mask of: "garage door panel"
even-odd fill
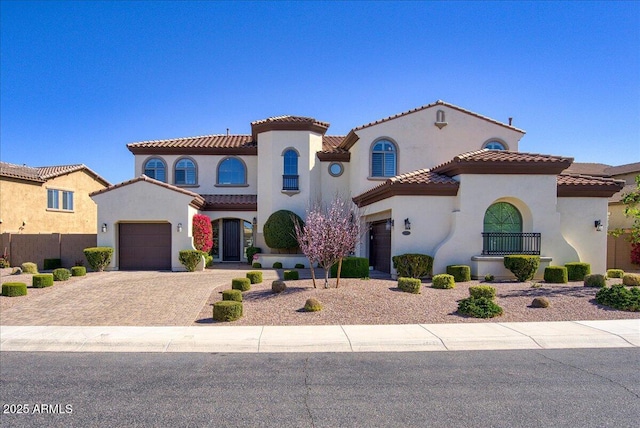
[[[171,225],[168,223],[121,223],[119,227],[119,268],[123,270],[171,270]]]

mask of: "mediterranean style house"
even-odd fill
[[[252,122],[250,135],[214,135],[132,143],[127,146],[135,157],[135,179],[91,193],[98,206],[98,244],[115,248],[111,269],[183,269],[178,260],[178,251],[192,248],[191,219],[196,212],[210,216],[214,230],[214,260],[221,263],[245,261],[245,248],[253,244],[263,249],[260,259],[266,268],[276,259],[286,266],[306,261],[303,256],[273,255],[263,242],[262,227],[274,211],[288,209],[304,218],[306,209],[317,200],[329,201],[338,194],[351,197],[364,213],[360,219],[366,231],[355,254],[367,258],[374,269],[394,274],[391,256],[407,253],[422,253],[434,256],[434,273],[442,273],[450,263],[470,265],[474,276],[509,276],[502,264],[504,254],[539,254],[546,265],[578,261],[590,262],[593,272],[603,272],[606,266],[607,199],[622,189],[624,182],[610,178],[565,173],[574,159],[566,157],[519,152],[518,144],[525,131],[440,100],[415,109],[353,128],[346,136],[325,135],[330,124],[309,117],[280,116]]]

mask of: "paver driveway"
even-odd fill
[[[96,273],[89,273],[86,277],[74,278],[65,282],[55,282],[55,286],[44,289],[28,289],[28,297],[0,298],[13,300],[4,305],[0,314],[0,325],[40,325],[95,326],[99,325],[140,326],[183,326],[192,325],[213,291],[230,288],[231,278],[245,276],[247,269],[240,266],[230,266],[223,269],[215,269],[199,272],[129,272],[119,271]],[[2,276],[2,282],[12,281],[31,282],[30,277],[22,276]],[[265,279],[277,279],[277,272],[268,270],[263,272]]]

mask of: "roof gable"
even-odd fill
[[[78,171],[83,171],[105,186],[110,186],[110,183],[85,165],[81,164],[50,166],[38,167],[31,167],[24,165],[17,165],[4,162],[0,162],[0,176],[10,178],[38,183],[44,183],[48,180]]]
[[[571,165],[573,158],[549,155],[518,152],[483,149],[476,151],[468,152],[456,156],[450,161],[435,167],[432,171],[452,177],[461,174],[536,174],[557,175]]]

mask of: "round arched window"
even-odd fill
[[[506,150],[506,149],[505,145],[501,142],[499,141],[494,140],[487,142],[484,146],[485,149],[494,150]]]
[[[499,202],[491,205],[485,213],[484,220],[484,232],[511,233],[522,233],[522,216],[515,206],[506,202]]]

